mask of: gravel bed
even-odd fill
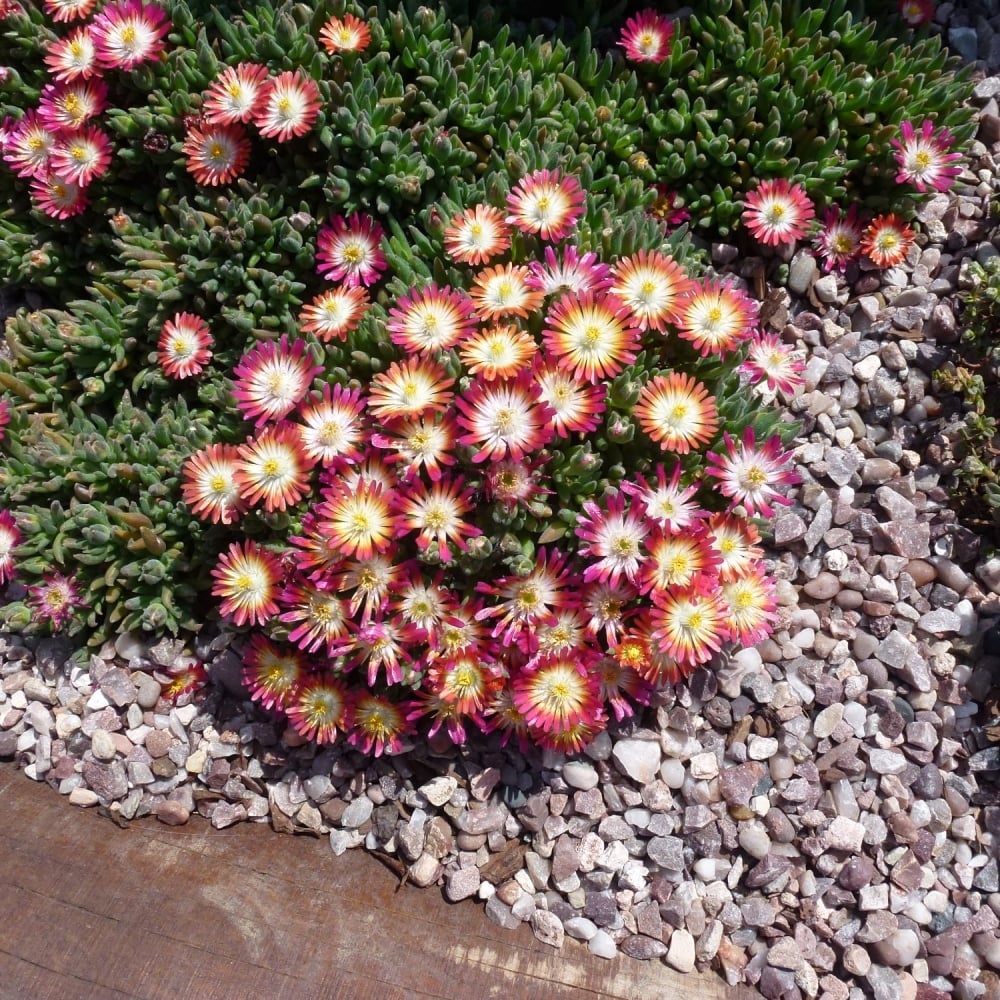
[[[776,519],[768,560],[779,582],[780,622],[770,640],[724,659],[668,692],[640,719],[614,725],[575,760],[548,753],[527,756],[486,739],[461,749],[433,745],[372,762],[346,746],[318,749],[259,714],[240,685],[240,639],[218,631],[199,636],[194,654],[208,664],[213,683],[184,705],[165,702],[161,688],[184,657],[179,643],[121,636],[82,667],[70,667],[66,641],[0,635],[0,755],[81,807],[97,807],[121,825],[148,816],[179,825],[197,813],[219,829],[244,821],[268,823],[278,832],[327,838],[334,855],[363,846],[414,885],[435,887],[450,901],[477,899],[491,921],[508,929],[527,921],[538,938],[558,949],[569,936],[597,956],[659,960],[682,972],[713,966],[731,983],[753,983],[765,997],[898,1000],[998,996],[1000,966],[1000,759],[981,726],[1000,661],[1000,558],[983,558],[979,537],[958,522],[941,481],[954,431],[930,383],[960,331],[955,299],[968,261],[998,254],[1000,231],[988,212],[1000,185],[1000,15],[987,5],[976,15],[941,5],[938,16],[953,45],[978,62],[979,135],[960,183],[920,211],[921,245],[901,268],[826,276],[803,251],[790,260],[789,291],[774,299],[769,324],[806,357],[806,386],[788,408],[801,427],[795,454],[801,481]],[[735,256],[734,247],[713,248],[720,267]],[[741,274],[749,280],[758,262],[740,260]]]

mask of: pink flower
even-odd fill
[[[164,50],[166,36],[172,25],[167,14],[157,3],[144,4],[141,0],[118,0],[104,6],[94,19],[91,28],[99,64],[106,69],[131,70],[141,64],[158,58]]]
[[[317,271],[323,277],[332,281],[340,281],[349,287],[360,285],[369,286],[376,282],[388,265],[380,244],[384,231],[380,224],[369,216],[356,212],[349,217],[335,216],[318,234],[316,255]]]
[[[948,152],[955,139],[946,127],[935,131],[933,122],[925,119],[918,134],[908,120],[900,124],[901,140],[892,139],[891,143],[896,149],[895,159],[899,169],[895,179],[900,183],[910,182],[919,192],[924,192],[929,188],[939,191],[946,191],[961,172],[960,167],[948,165],[962,158],[960,153]]]
[[[746,196],[743,217],[746,226],[758,240],[766,245],[779,245],[791,243],[808,235],[810,222],[816,212],[802,185],[791,184],[784,178],[762,181],[757,189]]]
[[[760,515],[770,518],[774,512],[772,502],[788,506],[793,501],[778,492],[777,487],[798,482],[799,476],[791,466],[791,453],[782,451],[781,439],[775,434],[758,448],[753,429],[748,427],[744,431],[742,441],[736,441],[724,432],[725,451],[722,455],[711,451],[707,452],[708,465],[707,473],[719,480],[719,491],[732,499],[732,505],[741,504],[750,516]]]
[[[314,80],[300,71],[287,71],[263,85],[253,112],[253,119],[262,136],[285,142],[302,135],[310,130],[318,117],[321,104],[319,88]]]
[[[659,63],[663,62],[669,54],[669,44],[673,34],[673,24],[670,19],[653,9],[647,8],[626,21],[618,43],[624,50],[627,58],[633,61]]]

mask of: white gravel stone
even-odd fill
[[[694,970],[696,958],[695,942],[691,932],[684,928],[676,928],[671,935],[666,958],[667,964],[678,971],[686,973]]]

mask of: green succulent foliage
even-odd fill
[[[39,579],[55,567],[74,576],[85,603],[67,629],[70,635],[85,631],[90,645],[99,645],[118,630],[137,629],[175,634],[200,627],[194,612],[195,600],[206,589],[205,533],[180,498],[179,471],[192,446],[208,443],[207,423],[193,419],[182,399],[161,408],[155,420],[126,396],[108,421],[71,402],[57,412],[37,411],[25,418],[7,445],[6,463],[0,471],[0,489],[24,533],[17,570],[23,582]],[[14,602],[2,610],[7,622],[15,620],[30,631],[35,627],[21,602]]]

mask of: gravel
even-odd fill
[[[506,930],[526,922],[540,941],[609,958],[620,953],[685,972],[713,966],[730,984],[751,983],[767,998],[844,1000],[995,996],[1000,988],[1000,885],[997,862],[1000,756],[980,730],[983,703],[1000,663],[1000,559],[980,556],[978,537],[956,521],[942,483],[954,434],[932,394],[931,378],[959,334],[956,301],[965,263],[1000,249],[988,203],[1000,187],[1000,15],[941,4],[937,18],[954,45],[977,59],[980,131],[959,184],[921,209],[921,244],[899,268],[825,276],[803,252],[791,261],[790,288],[773,328],[807,360],[805,389],[787,408],[802,424],[794,453],[801,480],[777,518],[768,557],[780,600],[778,627],[758,649],[740,651],[664,694],[645,717],[615,725],[576,760],[550,753],[527,756],[487,739],[459,749],[424,745],[393,758],[368,760],[346,746],[310,747],[262,717],[231,678],[240,640],[205,631],[194,650],[220,682],[179,705],[163,700],[162,688],[181,651],[123,635],[78,667],[64,643],[0,634],[0,759],[11,759],[33,780],[44,781],[79,808],[103,807],[122,825],[146,816],[176,826],[199,814],[219,829],[243,821],[328,839],[333,854],[364,847],[398,859],[410,884],[436,887],[449,901],[480,900],[489,919]],[[716,247],[719,262],[735,260],[732,247]],[[737,265],[748,279],[757,262],[743,259]]]

